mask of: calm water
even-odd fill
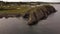
[[[0,19],[0,34],[60,34],[60,4],[54,4],[53,6],[55,7],[58,12],[55,13],[50,15],[46,20],[43,20],[38,23],[38,24],[31,27],[27,25],[27,23],[22,17],[18,18],[10,18],[6,19],[4,18]]]

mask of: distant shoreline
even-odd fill
[[[38,3],[49,4],[60,4],[60,2],[8,2],[0,1],[1,4],[1,2],[4,3]]]

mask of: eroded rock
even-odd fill
[[[44,5],[37,7],[33,8],[30,10],[29,11],[30,13],[27,12],[24,17],[26,17],[28,18],[28,25],[34,25],[38,23],[38,21],[42,20],[47,18],[49,14],[50,15],[52,13],[56,12],[56,10],[53,6],[49,5]],[[27,16],[28,16],[29,17],[27,17]]]

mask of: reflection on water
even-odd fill
[[[60,4],[54,4],[53,6],[59,11],[51,15],[45,20],[40,21],[37,25],[32,26],[28,26],[27,24],[27,20],[26,22],[22,17],[18,18],[13,17],[15,18],[10,18],[6,19],[4,18],[0,19],[0,34],[60,34],[60,7],[59,9],[60,5]]]

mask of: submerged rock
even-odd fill
[[[52,13],[56,12],[56,10],[53,6],[49,5],[42,5],[42,6],[31,8],[33,9],[29,10],[29,13],[27,12],[24,17],[25,18],[29,19],[28,20],[28,25],[34,25],[38,23],[38,21],[42,20],[47,18],[49,14],[50,15]]]

